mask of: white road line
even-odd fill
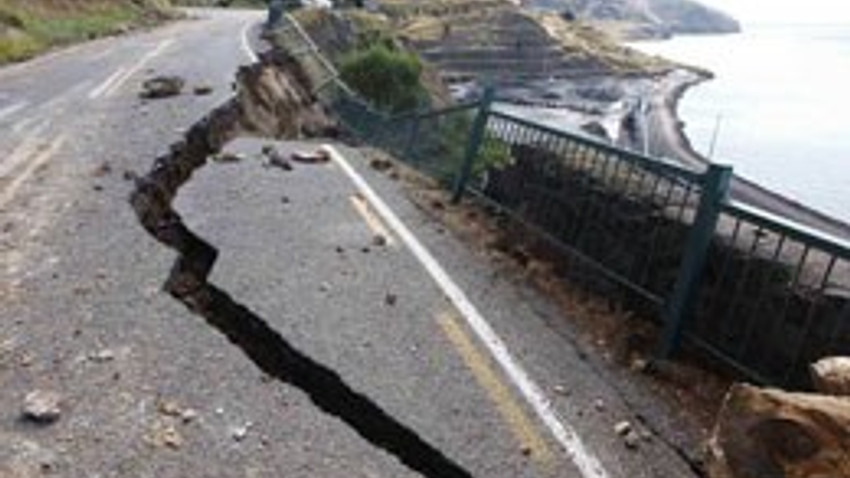
[[[258,55],[256,53],[250,46],[248,38],[248,34],[251,27],[255,25],[255,22],[251,21],[251,22],[246,23],[241,32],[241,47],[243,51],[246,55],[251,63],[255,63],[259,61]]]
[[[92,90],[89,94],[89,99],[97,99],[102,95],[125,73],[126,69],[122,67],[117,70],[99,85]]]
[[[11,115],[21,110],[30,104],[26,101],[19,101],[21,102],[14,103],[4,108],[0,108],[0,121]]]
[[[28,178],[44,164],[53,157],[53,155],[61,148],[66,138],[64,134],[56,138],[44,149],[33,158],[22,172],[4,189],[0,195],[0,209],[2,209],[13,199],[18,190]]]
[[[149,52],[134,65],[128,69],[126,68],[121,68],[112,75],[103,83],[90,93],[89,98],[96,99],[102,96],[108,97],[114,94],[128,80],[139,71],[150,61],[157,56],[163,53],[174,42],[173,38],[160,42],[156,48]]]
[[[465,319],[468,324],[538,416],[550,431],[580,471],[583,478],[609,478],[608,474],[597,457],[586,447],[576,430],[561,418],[541,389],[514,358],[504,343],[461,289],[427,249],[368,184],[333,146],[325,145],[333,159],[342,169],[377,212],[410,250],[427,271]]]

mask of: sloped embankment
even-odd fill
[[[122,32],[140,25],[157,23],[173,15],[169,0],[3,0],[0,4],[0,64],[29,58],[49,48]]]

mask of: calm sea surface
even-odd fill
[[[735,35],[678,37],[669,41],[634,43],[634,47],[672,59],[709,68],[718,77],[689,90],[680,104],[679,112],[686,125],[686,132],[696,150],[707,156],[711,151],[712,136],[719,124],[712,160],[732,164],[738,174],[758,182],[820,211],[850,222],[850,25],[786,26],[745,26],[744,33]]]

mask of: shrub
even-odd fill
[[[357,92],[379,109],[395,113],[416,108],[426,95],[420,81],[422,66],[417,55],[393,48],[381,41],[359,50],[343,58],[340,73],[344,81]]]

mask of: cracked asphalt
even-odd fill
[[[317,409],[301,389],[267,377],[234,345],[161,289],[176,256],[144,233],[127,201],[133,181],[193,123],[228,97],[236,67],[251,60],[241,34],[261,19],[262,13],[194,11],[195,18],[154,30],[83,45],[0,71],[0,152],[0,261],[0,477],[53,476],[78,477],[417,477],[391,454],[367,443],[354,428]],[[475,477],[689,477],[693,472],[665,441],[647,432],[636,451],[627,448],[613,427],[625,419],[644,432],[639,416],[659,416],[659,425],[676,442],[676,423],[662,423],[667,411],[636,387],[611,385],[624,379],[599,367],[553,326],[560,311],[529,287],[492,265],[487,255],[452,236],[408,200],[403,184],[373,170],[359,151],[339,146],[338,150],[430,252],[479,311],[544,396],[540,397],[601,467],[597,472],[584,470],[559,439],[405,241],[336,162],[296,166],[292,172],[263,166],[259,153],[266,140],[240,140],[228,147],[245,155],[240,162],[207,164],[181,190],[174,205],[188,226],[220,251],[210,281],[257,315],[301,352],[334,371],[350,386]],[[137,97],[141,81],[155,74],[173,74],[214,87],[211,96],[184,95],[145,103]],[[34,424],[20,417],[25,395],[36,388],[60,393],[62,415],[54,424]],[[317,143],[274,143],[280,151],[313,150]]]

